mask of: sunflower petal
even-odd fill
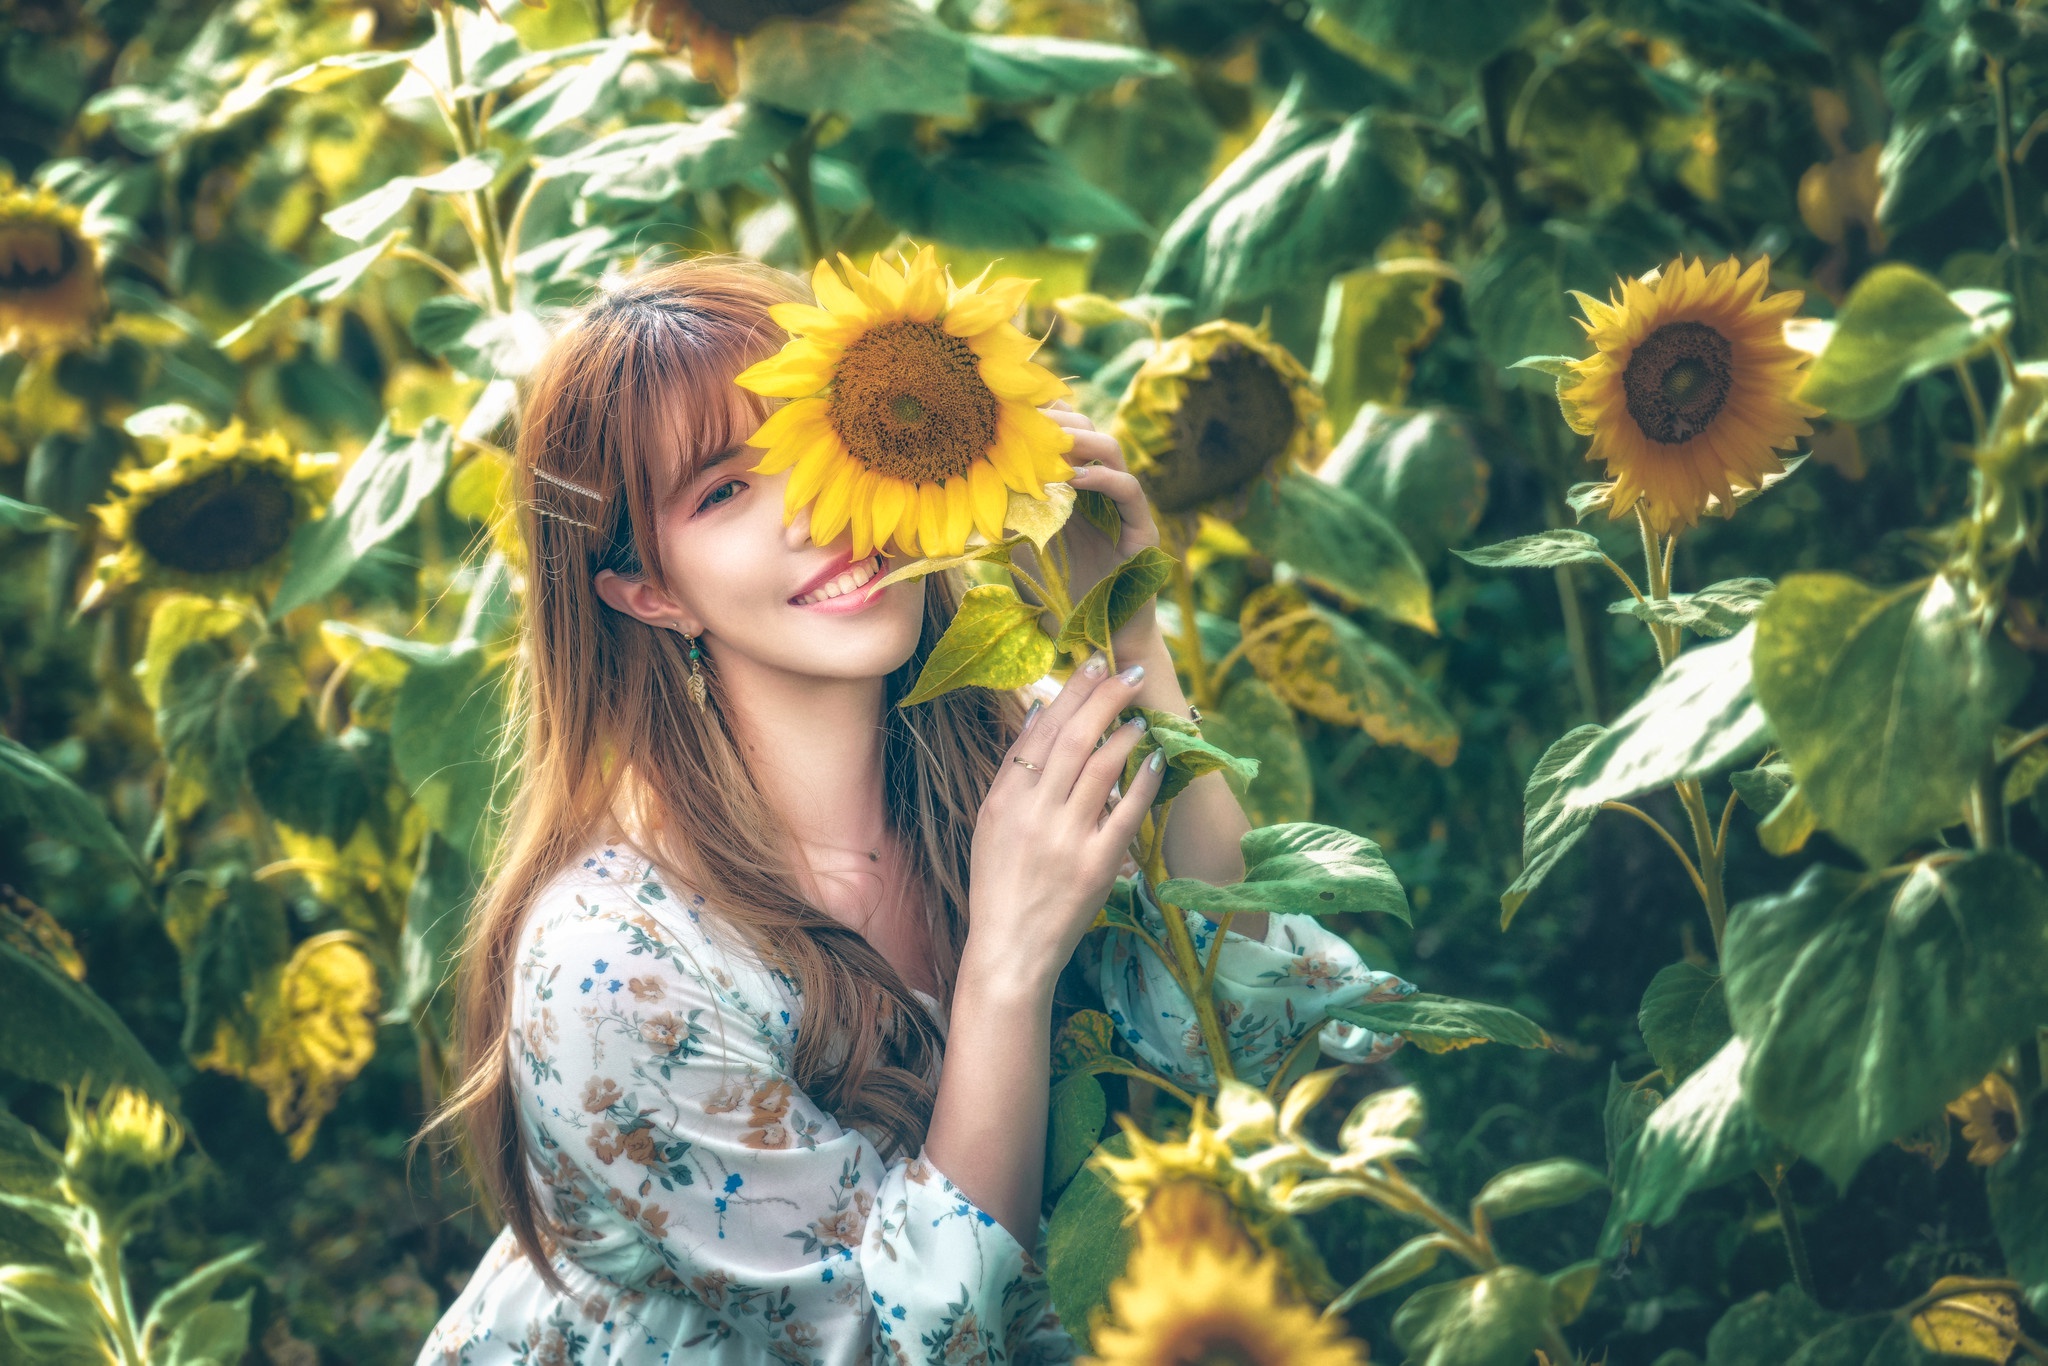
[[[770,397],[804,398],[815,395],[829,384],[843,352],[840,347],[800,338],[788,344],[774,355],[747,368],[734,381],[739,387]]]
[[[875,547],[872,529],[872,503],[877,477],[872,471],[863,471],[854,481],[849,502],[849,516],[852,542],[851,555],[857,561],[866,559]]]
[[[983,380],[999,397],[1037,406],[1051,402],[1069,393],[1068,387],[1048,370],[1033,363],[983,359],[977,367]]]
[[[843,281],[828,261],[821,260],[813,271],[812,280],[813,293],[821,307],[836,316],[853,317],[866,320],[867,308],[860,296]]]
[[[828,409],[827,401],[822,399],[804,399],[786,404],[769,415],[747,440],[746,444],[757,447],[773,446],[799,437],[815,427],[825,425]]]
[[[884,476],[878,478],[873,497],[871,512],[876,545],[883,545],[898,535],[906,506],[914,501],[914,488],[896,479]]]
[[[1001,474],[987,458],[975,460],[968,470],[967,479],[971,493],[975,527],[990,541],[1000,540],[1003,535],[1003,524],[1008,502],[1009,490]]]
[[[943,271],[939,265],[933,247],[923,247],[912,261],[906,280],[903,301],[904,317],[917,322],[930,322],[946,310],[947,296]]]
[[[964,551],[967,537],[972,527],[973,516],[971,495],[968,482],[963,476],[953,476],[944,487],[945,497],[944,554],[957,555]]]
[[[859,466],[850,460],[834,465],[812,508],[811,540],[821,545],[831,544],[847,527],[852,490],[861,471]]]
[[[810,305],[796,302],[784,302],[771,305],[769,311],[771,319],[794,338],[801,337],[841,347],[866,327],[865,310],[853,315],[843,315]]]
[[[977,294],[963,291],[956,296],[948,310],[942,326],[948,334],[964,338],[983,332],[1014,317],[1038,280],[1024,278],[1006,278],[995,281]]]
[[[785,498],[786,507],[793,517],[794,511],[815,499],[832,473],[840,466],[853,463],[836,434],[827,430],[823,438],[801,452],[787,487]]]
[[[917,487],[919,501],[917,526],[921,554],[928,558],[943,554],[946,496],[943,487],[936,484],[924,484]]]

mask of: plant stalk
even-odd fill
[[[1217,706],[1217,690],[1221,684],[1221,676],[1212,676],[1206,667],[1197,614],[1197,604],[1192,578],[1183,559],[1176,553],[1173,565],[1173,586],[1182,621],[1178,641],[1181,668],[1186,672],[1195,704],[1206,711]]]
[[[813,121],[790,145],[779,162],[771,162],[769,169],[789,198],[806,257],[813,262],[824,261],[828,252],[817,209],[811,166],[819,125]]]
[[[1818,1301],[1808,1252],[1800,1223],[1788,1189],[1789,1181],[1783,1177],[1776,1181],[1769,1183],[1778,1214],[1795,1284],[1810,1298]]]
[[[1203,968],[1181,909],[1162,899],[1159,903],[1172,956],[1166,964],[1191,1002],[1219,1087],[1223,1081],[1235,1079],[1227,1039],[1212,998],[1205,985]],[[1168,878],[1163,856],[1165,823],[1173,802],[1169,801],[1155,808],[1147,817],[1151,827],[1146,840],[1144,870],[1157,898],[1157,887]]]
[[[143,1352],[123,1269],[119,1237],[110,1237],[100,1215],[94,1210],[88,1250],[94,1292],[112,1336],[119,1366],[148,1366]]]

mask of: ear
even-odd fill
[[[702,634],[702,625],[666,595],[645,580],[625,577],[610,569],[603,569],[594,577],[593,585],[600,598],[615,610],[655,627],[678,628],[691,635]]]

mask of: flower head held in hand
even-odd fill
[[[1603,303],[1575,290],[1595,353],[1571,366],[1578,380],[1562,379],[1558,395],[1575,430],[1594,439],[1586,458],[1604,462],[1615,483],[1607,506],[1619,518],[1640,504],[1650,526],[1661,535],[1694,524],[1712,500],[1731,511],[1737,489],[1754,489],[1785,468],[1775,452],[1792,449],[1821,410],[1792,398],[1808,357],[1785,343],[1781,328],[1805,297],[1798,290],[1766,294],[1769,261],[1761,257],[1744,270],[1732,257],[1709,270],[1698,261],[1677,261],[1647,277],[1623,281],[1621,296]]]
[[[1069,392],[1060,380],[1030,359],[1038,344],[1009,322],[1034,281],[1010,278],[955,286],[928,246],[904,262],[875,257],[865,273],[842,255],[839,271],[821,261],[812,280],[819,307],[785,302],[770,311],[792,338],[777,354],[738,375],[740,387],[791,401],[765,421],[748,443],[766,451],[754,471],[771,475],[793,469],[786,491],[785,520],[810,506],[812,539],[824,546],[850,528],[856,559],[893,542],[907,554],[960,555],[972,530],[999,540],[1011,491],[1043,500],[1047,483],[1069,479],[1070,434],[1036,409]]]

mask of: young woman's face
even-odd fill
[[[890,563],[879,553],[859,562],[852,559],[850,534],[823,548],[811,542],[808,507],[785,527],[782,514],[789,471],[770,476],[749,472],[761,453],[743,444],[710,459],[674,498],[659,520],[662,557],[675,595],[664,599],[651,585],[600,575],[599,591],[611,605],[657,625],[675,625],[697,636],[723,672],[751,665],[797,676],[840,679],[881,677],[901,666],[916,648],[923,618],[923,580],[905,581],[877,591],[873,585]],[[735,430],[749,431],[754,424],[746,396],[734,388]]]

